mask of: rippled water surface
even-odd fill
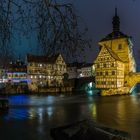
[[[26,140],[42,140],[51,139],[50,135],[50,129],[56,127],[75,122],[81,120],[88,119],[93,120],[100,123],[113,128],[123,130],[129,132],[134,140],[140,140],[140,95],[123,96],[101,97],[94,96],[78,95],[66,97],[57,96],[53,96],[21,95],[14,95],[6,97],[10,100],[10,108],[8,114],[0,114],[0,137],[6,140]]]

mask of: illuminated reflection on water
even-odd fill
[[[86,119],[95,121],[108,126],[111,127],[129,132],[135,140],[139,140],[140,136],[140,96],[136,94],[129,96],[117,96],[107,97],[91,96],[81,95],[65,97],[53,96],[37,96],[33,95],[29,96],[25,95],[13,96],[9,96],[10,106],[9,112],[7,114],[0,116],[0,122],[1,136],[7,137],[7,139],[13,136],[16,136],[18,140],[20,136],[17,135],[23,135],[23,139],[33,139],[37,140],[39,139],[43,140],[47,139],[51,139],[49,135],[50,129],[51,128],[64,125],[65,124],[73,123],[73,122]],[[8,132],[9,135],[4,135]]]

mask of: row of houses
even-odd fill
[[[3,83],[7,83],[13,85],[27,84],[29,90],[34,91],[38,91],[39,88],[44,88],[48,89],[50,87],[65,87],[65,81],[67,81],[67,84],[70,79],[73,79],[80,78],[89,77],[93,76],[94,72],[94,68],[93,64],[81,63],[71,63],[67,64],[61,54],[58,54],[50,56],[40,56],[28,54],[26,59],[26,63],[21,62],[23,61],[18,60],[15,62],[11,62],[9,65],[8,69],[1,69],[0,78],[0,82]]]
[[[18,61],[15,63],[11,63],[8,69],[0,72],[1,77],[0,82],[7,83],[15,84],[20,83],[27,83],[29,90],[37,90],[44,87],[66,87],[65,82],[73,81],[69,79],[74,79],[78,78],[81,80],[85,77],[90,77],[95,76],[95,82],[96,88],[101,89],[101,95],[125,94],[130,91],[133,86],[138,82],[139,82],[139,78],[140,74],[136,72],[136,64],[133,52],[133,45],[131,37],[121,32],[120,27],[120,20],[117,14],[117,8],[115,14],[112,20],[112,32],[108,34],[102,39],[98,43],[100,47],[100,50],[93,64],[81,63],[73,63],[67,64],[61,54],[54,55],[49,57],[43,56],[27,55],[27,60],[26,65]]]

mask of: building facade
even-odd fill
[[[123,87],[124,85],[124,62],[118,57],[117,56],[112,50],[104,46],[103,46],[95,62],[96,64],[96,88],[108,89],[113,88]]]
[[[92,77],[94,74],[94,65],[91,63],[84,63],[84,64],[77,68],[78,76],[77,78],[86,77],[84,78],[88,77]]]
[[[67,67],[68,79],[76,79],[77,77],[77,63],[70,63],[66,65],[68,66]]]
[[[71,63],[67,65],[67,72],[69,76],[67,77],[70,79],[82,78],[83,76],[83,78],[86,77],[92,77],[95,73],[95,68],[93,64],[94,63],[78,63],[74,62],[76,63]]]
[[[59,87],[63,86],[63,83],[64,73],[68,72],[66,70],[66,64],[61,54],[56,54],[58,55],[51,56],[49,57],[43,56],[27,55],[27,67],[28,79],[30,79],[29,88],[31,90],[36,90],[40,87]]]
[[[17,84],[28,83],[27,74],[27,68],[25,63],[19,60],[18,60],[14,62],[11,62],[8,67],[8,70],[6,72],[7,82],[13,84]]]
[[[113,23],[112,21],[113,27],[113,31],[100,41],[99,40],[100,51],[95,61],[95,65],[96,77],[95,79],[97,88],[102,89],[102,94],[105,95],[116,94],[120,93],[119,94],[124,92],[124,89],[127,85],[127,81],[125,81],[125,77],[130,73],[134,73],[136,71],[136,67],[135,60],[133,56],[133,45],[130,37],[124,34],[120,31],[120,22],[119,18],[117,14],[117,8],[115,11],[115,15],[113,18]]]

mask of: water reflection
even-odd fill
[[[5,114],[4,118],[6,119],[4,120],[14,120],[12,119],[17,120],[24,120],[28,118],[30,118],[28,114],[28,112],[27,108],[12,108],[8,110],[10,111],[6,114]]]
[[[97,111],[96,104],[92,103],[94,104],[90,104],[89,106],[89,110],[91,110],[91,113],[94,120],[96,121],[97,117]]]
[[[62,97],[48,96],[26,96],[23,95],[19,96],[9,96],[10,104],[10,108],[8,113],[3,116],[0,116],[0,121],[3,122],[8,122],[4,124],[2,123],[0,127],[4,130],[3,131],[7,132],[7,128],[11,132],[13,132],[13,128],[17,123],[21,129],[15,131],[19,134],[22,128],[26,128],[30,130],[24,133],[29,137],[26,139],[31,139],[30,135],[27,133],[30,132],[36,136],[37,135],[36,139],[40,137],[39,135],[41,135],[40,139],[45,140],[47,134],[47,139],[49,136],[49,132],[50,128],[72,123],[80,120],[89,119],[114,128],[130,132],[135,140],[139,140],[140,135],[139,131],[140,131],[140,95],[122,96],[105,97],[91,96],[75,96],[60,98]],[[9,122],[14,122],[13,125],[9,125]]]
[[[48,117],[51,118],[53,114],[53,108],[51,107],[49,107],[45,110],[47,110]]]
[[[92,90],[86,90],[87,97],[88,96],[99,96],[99,90],[95,89],[90,89]]]
[[[40,124],[44,123],[43,122],[43,112],[44,112],[43,108],[38,108],[37,113],[39,117],[38,118]]]
[[[34,108],[30,108],[28,112],[29,112],[29,119],[33,119],[36,115],[35,109]]]
[[[53,112],[53,107],[48,105],[52,105],[58,101],[55,100],[58,100],[58,97],[52,96],[36,96],[18,95],[13,95],[8,97],[10,105],[10,108],[8,113],[4,115],[5,120],[12,120],[10,119],[17,120],[21,120],[34,119],[38,119],[39,123],[42,123],[43,121],[43,117],[44,115],[48,115],[49,119],[52,116]]]
[[[25,95],[21,95],[17,96],[18,95],[12,95],[14,96],[9,96],[8,98],[11,106],[12,105],[27,105],[28,104],[30,100],[29,96]]]

